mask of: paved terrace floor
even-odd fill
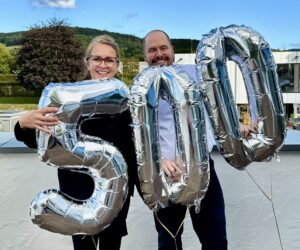
[[[223,189],[226,206],[227,230],[229,245],[229,250],[300,250],[300,200],[299,196],[300,186],[300,156],[299,151],[300,131],[290,130],[283,149],[293,151],[282,151],[278,154],[280,159],[262,163],[253,163],[244,171],[239,171],[229,166],[216,151],[212,153],[218,175]],[[0,235],[1,249],[21,250],[72,250],[71,237],[48,232],[32,224],[28,214],[30,202],[37,193],[44,190],[57,187],[56,169],[48,166],[38,160],[37,154],[29,150],[15,140],[12,133],[5,133],[0,135],[0,180]],[[129,235],[123,239],[122,250],[157,250],[157,238],[151,212],[143,203],[139,196],[135,195],[132,200],[127,222]],[[183,239],[183,246],[185,250],[201,249],[192,227],[188,214],[185,220]]]

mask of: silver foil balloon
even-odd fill
[[[205,125],[203,109],[204,105],[201,99],[196,85],[192,78],[177,66],[173,65],[168,67],[151,67],[144,70],[135,78],[131,88],[130,103],[130,108],[133,121],[134,139],[139,169],[138,172],[144,201],[151,210],[155,211],[168,205],[169,200],[175,203],[183,204],[188,206],[195,205],[199,210],[200,202],[206,192],[209,180],[209,167]],[[161,156],[159,140],[158,105],[160,98],[168,101],[172,108],[175,122],[176,137],[178,154],[183,164],[183,174],[178,181],[172,182],[166,177],[160,166]]]
[[[56,84],[49,84],[44,90],[40,99],[39,108],[50,106],[59,107],[59,111],[53,115],[59,117],[59,124],[51,128],[52,135],[42,132],[37,132],[38,151],[41,160],[53,166],[87,174],[94,180],[94,191],[90,198],[79,203],[72,197],[68,196],[57,190],[50,190],[39,193],[32,202],[30,213],[33,222],[42,228],[54,232],[68,235],[79,234],[96,234],[109,225],[121,209],[128,193],[127,174],[127,165],[122,155],[114,146],[100,138],[83,134],[80,129],[80,125],[83,120],[96,114],[117,114],[126,111],[129,91],[124,83],[116,79],[109,80],[94,80],[74,83]]]
[[[275,64],[269,45],[260,34],[248,27],[232,25],[224,28],[223,27],[213,30],[209,34],[204,35],[198,46],[197,51],[196,60],[197,74],[200,81],[200,87],[215,133],[215,138],[221,153],[230,164],[238,169],[242,169],[250,163],[254,161],[262,161],[270,159],[275,153],[279,151],[286,135],[284,117],[284,107]],[[247,92],[250,108],[251,120],[258,123],[259,133],[248,140],[242,139],[239,127],[239,119],[232,93],[227,71],[226,62],[227,59],[232,60],[237,63],[242,73]]]

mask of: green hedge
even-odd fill
[[[25,96],[34,97],[38,95],[35,92],[35,91],[30,90],[26,90],[26,89],[19,85],[11,84],[1,84],[0,87],[0,96],[11,97],[18,97],[16,96],[27,97]]]
[[[39,98],[41,97],[0,97],[0,103],[3,104],[37,104],[39,102]]]
[[[37,95],[37,93],[35,91],[31,90],[27,90],[22,86],[19,84],[16,78],[16,75],[12,74],[0,74],[0,96],[9,97],[18,97],[16,96],[23,97],[27,97],[25,96],[32,97],[36,97]]]
[[[12,74],[0,74],[0,83],[2,87],[2,84],[17,84],[17,82],[16,75]]]

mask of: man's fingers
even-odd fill
[[[175,172],[179,173],[182,173],[182,168],[180,167],[176,164],[173,166],[174,170],[173,172],[177,173]]]
[[[179,164],[174,161],[170,160],[162,160],[161,165],[162,169],[168,177],[172,177],[180,175],[183,173],[183,167]]]
[[[168,170],[170,171],[172,175],[175,175],[177,172],[182,173],[182,169],[173,161],[169,161],[167,165]]]
[[[168,165],[168,170],[171,176],[174,176],[176,172],[176,164],[174,163],[172,163]]]
[[[182,171],[183,169],[183,165],[182,161],[178,155],[176,158],[176,164]]]
[[[167,169],[164,170],[165,174],[169,177],[172,177],[173,176],[171,172]]]

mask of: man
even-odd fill
[[[214,162],[210,158],[210,182],[205,196],[201,203],[200,213],[195,213],[194,206],[190,208],[190,214],[192,221],[193,227],[202,245],[202,250],[226,250],[227,248],[225,209],[223,194],[219,181],[214,168]],[[171,203],[169,207],[159,210],[154,216],[156,228],[158,235],[159,250],[178,250],[182,249],[181,237],[183,230],[183,223],[187,207],[182,205]],[[180,161],[176,161],[176,147],[174,122],[170,107],[166,101],[161,100],[158,109],[161,151],[162,158],[161,162],[161,166],[167,176],[175,181],[182,172]],[[145,61],[151,66],[167,66],[174,63],[174,51],[169,36],[164,32],[160,30],[152,30],[145,36],[143,44]],[[251,132],[255,132],[256,128],[252,129],[245,127],[241,127],[241,132],[246,139]],[[210,151],[212,148],[212,143],[208,142]]]

